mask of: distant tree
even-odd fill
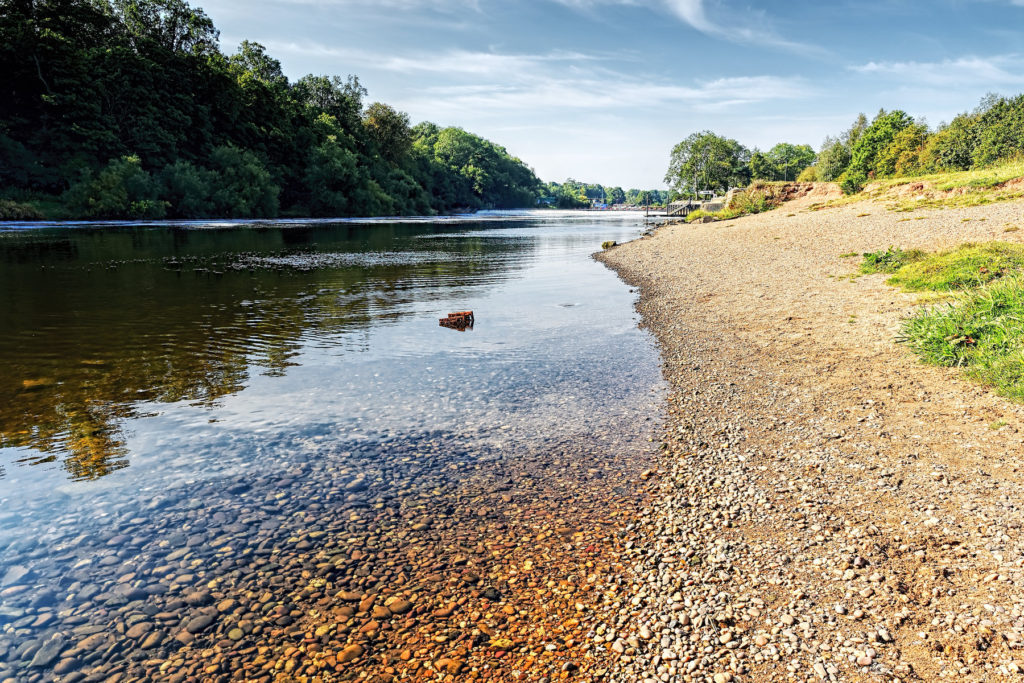
[[[878,153],[875,162],[875,173],[880,177],[901,175],[900,176],[912,175],[921,172],[921,153],[928,136],[927,126],[923,123],[914,123],[899,131],[890,143]]]
[[[675,191],[681,193],[688,192],[692,197],[700,190],[711,190],[724,191],[731,184],[740,184],[749,178],[750,152],[735,140],[725,138],[710,131],[702,131],[691,135],[672,149],[669,166],[665,176],[665,182]]]
[[[795,145],[788,143],[778,143],[768,151],[767,156],[775,170],[775,176],[772,180],[780,180],[787,181],[795,178],[804,169],[814,163],[816,155],[813,149],[808,145]],[[751,169],[753,169],[753,158],[751,158]]]
[[[852,145],[851,154],[850,170],[860,174],[869,174],[875,171],[879,154],[892,142],[900,131],[914,124],[913,119],[905,112],[901,110],[895,110],[889,113],[882,110]]]
[[[408,115],[380,102],[374,102],[367,109],[363,117],[363,122],[371,138],[376,144],[382,156],[393,163],[398,163],[404,158],[411,148],[412,144],[412,133],[410,128]]]
[[[219,35],[212,22],[202,9],[193,8],[183,0],[115,0],[114,6],[137,49],[141,40],[150,40],[169,52],[181,52],[197,54],[210,54],[216,52]]]
[[[851,149],[842,140],[834,138],[825,138],[816,165],[816,175],[819,180],[828,182],[836,180],[846,169],[849,165],[851,157]]]

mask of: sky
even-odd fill
[[[408,113],[412,122],[431,121],[442,126],[458,126],[496,142],[530,165],[544,181],[576,180],[626,188],[662,188],[672,146],[696,131],[710,130],[762,151],[781,141],[820,148],[823,139],[847,129],[860,111],[871,117],[880,109],[901,109],[934,127],[975,106],[986,93],[1017,94],[1024,91],[1024,0],[793,0],[785,2],[741,2],[730,0],[245,0],[193,0],[220,28],[222,50],[232,54],[244,38],[262,43],[293,80],[306,74],[357,75],[369,92],[367,102],[382,101]]]

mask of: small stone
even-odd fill
[[[129,638],[134,639],[140,638],[153,629],[153,623],[143,621],[136,624],[129,628],[125,635]]]
[[[389,599],[385,602],[385,606],[394,614],[403,614],[411,610],[412,606],[411,602],[403,598],[394,597]]]
[[[44,643],[35,654],[30,664],[30,667],[37,668],[43,668],[52,664],[57,658],[66,645],[64,638],[58,634],[54,636]]]
[[[186,631],[191,634],[196,634],[206,629],[215,620],[215,616],[212,614],[205,614],[192,618],[187,624],[185,628]]]
[[[360,644],[352,644],[345,647],[338,656],[337,659],[340,663],[345,663],[350,662],[363,655],[364,649]]]
[[[14,565],[7,570],[0,581],[0,587],[6,587],[18,584],[30,580],[34,577],[34,573],[29,568],[19,565]]]

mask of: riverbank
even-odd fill
[[[599,258],[641,289],[640,311],[662,347],[665,375],[671,385],[658,493],[644,532],[651,543],[639,560],[615,672],[621,680],[995,680],[1024,670],[1024,562],[1018,537],[1024,515],[1016,497],[1024,475],[1020,432],[1024,410],[949,370],[924,366],[894,340],[902,320],[920,299],[887,286],[882,275],[856,277],[859,253],[895,246],[933,250],[972,241],[1013,239],[1024,203],[1016,201],[977,207],[900,213],[868,201],[813,212],[793,206],[733,221],[663,227],[651,236],[605,251]]]

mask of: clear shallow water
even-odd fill
[[[604,451],[628,454],[647,433],[640,429],[660,388],[658,355],[649,337],[636,327],[632,293],[611,272],[589,257],[605,240],[631,240],[644,229],[639,214],[526,214],[401,221],[38,226],[0,231],[0,582],[12,569],[31,572],[0,587],[0,658],[60,630],[60,621],[38,611],[65,611],[81,599],[83,579],[56,584],[76,589],[31,608],[45,578],[62,576],[123,535],[143,549],[168,533],[154,518],[179,505],[193,518],[225,513],[201,497],[211,491],[274,488],[278,497],[316,477],[325,483],[350,482],[398,450],[408,453],[420,442],[444,453],[438,464],[499,461],[564,443],[594,438]],[[462,332],[438,326],[437,318],[465,308],[476,311],[476,327]],[[256,511],[236,530],[281,525]],[[134,567],[129,582],[155,587]],[[117,567],[134,560],[118,552]],[[176,542],[159,543],[171,555]],[[100,570],[87,580],[105,580]]]

